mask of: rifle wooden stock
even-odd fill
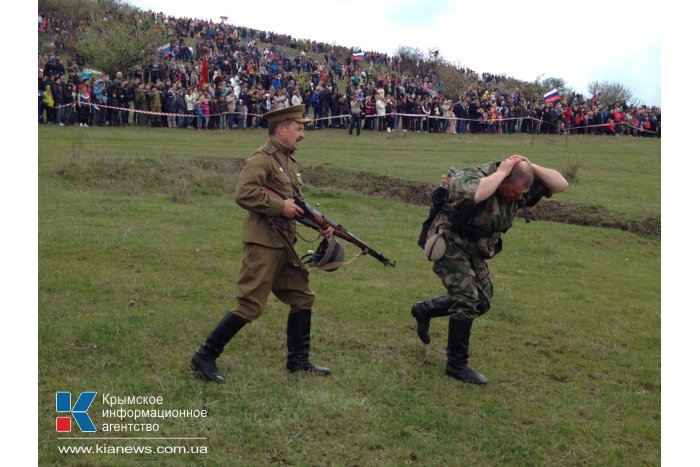
[[[342,226],[333,221],[317,210],[311,207],[298,195],[294,195],[293,200],[303,211],[303,215],[297,219],[301,224],[320,232],[331,226],[334,231],[334,235],[358,247],[364,254],[368,254],[382,263],[386,266],[395,267],[395,261],[391,260],[365,243],[355,236]],[[270,197],[278,199],[286,199],[284,196],[268,187],[263,187],[263,191]]]

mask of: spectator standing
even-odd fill
[[[109,96],[108,93],[109,86],[111,85],[108,74],[103,74],[100,80],[96,81],[93,85],[92,90],[92,98],[94,102],[98,107],[98,115],[95,123],[99,126],[104,125],[107,119],[107,113],[108,109],[106,107]]]
[[[448,119],[448,124],[446,130],[447,133],[457,133],[457,125],[456,118],[453,106],[451,100],[446,100],[445,102],[447,109],[445,115]]]
[[[229,87],[225,97],[226,108],[228,120],[228,129],[236,129],[237,127],[236,121],[237,117],[236,110],[237,112],[237,100],[236,96],[233,91],[233,89]]]
[[[398,119],[397,106],[395,98],[396,97],[390,96],[387,98],[386,113],[386,128],[388,132],[396,131],[398,127]]]
[[[44,88],[42,100],[44,110],[46,114],[46,123],[49,124],[54,121],[54,102],[51,85],[47,82]],[[40,116],[40,123],[42,120],[44,116]]]
[[[119,101],[116,87],[112,87],[109,91],[109,94],[107,102],[108,109],[107,118],[107,124],[114,127],[119,126]]]
[[[263,114],[269,112],[272,107],[272,103],[271,96],[269,93],[265,93],[261,104],[261,111]],[[260,117],[260,123],[262,127],[266,127],[266,123],[265,120]]]
[[[303,100],[300,93],[299,89],[295,89],[292,91],[291,106],[297,106],[303,104]]]
[[[61,76],[57,74],[50,83],[51,87],[52,94],[54,101],[54,122],[60,126],[64,126],[63,120],[63,116],[65,111],[64,102],[64,89]]]
[[[453,104],[452,100],[448,99],[444,99],[440,106],[440,112],[442,117],[441,123],[438,127],[442,133],[443,132],[456,133],[456,125],[455,116],[453,108]]]
[[[141,76],[142,74],[142,70],[138,70],[135,72],[136,76],[132,80],[128,82],[127,91],[129,102],[127,106],[131,110],[137,110],[136,97],[137,90],[142,82]],[[127,117],[127,123],[138,124],[139,112],[131,111]]]
[[[262,86],[258,83],[254,88],[252,93],[250,95],[250,103],[251,107],[250,110],[252,113],[252,127],[256,128],[260,127],[261,119],[262,112],[261,111],[262,102],[264,98],[264,92]]]
[[[412,115],[411,120],[409,123],[409,131],[420,132],[424,116],[423,115],[423,103],[420,95],[411,94],[411,96],[409,100],[410,104],[410,109],[409,114]]]
[[[76,111],[77,94],[74,87],[72,83],[68,82],[70,83],[65,84],[64,93],[64,101],[66,106],[64,116],[64,123],[70,125],[77,125],[78,119]]]
[[[351,120],[349,130],[349,135],[352,135],[353,128],[356,128],[356,136],[360,136],[361,116],[363,108],[362,103],[357,93],[351,97],[352,98],[350,106]]]
[[[275,90],[273,96],[271,100],[271,111],[277,110],[286,106],[284,104],[286,100],[286,97],[282,96],[282,92],[279,90]]]
[[[246,84],[243,84],[239,95],[240,129],[247,129],[249,126],[249,120],[250,96],[248,92],[248,88]]]
[[[187,105],[185,101],[185,89],[181,87],[176,91],[176,111],[178,115],[176,119],[178,129],[179,128],[185,128],[187,123],[185,115],[187,114]]]
[[[44,106],[43,101],[45,94],[44,92],[47,81],[47,79],[44,74],[44,70],[41,66],[38,69],[38,123],[43,123]]]
[[[138,125],[147,125],[147,116],[144,112],[148,111],[148,97],[146,88],[146,84],[144,82],[140,82],[135,90],[134,95],[134,105],[136,112],[136,121]]]
[[[218,94],[217,101],[217,111],[220,115],[217,118],[217,123],[216,127],[222,130],[227,130],[229,127],[229,116],[227,112],[228,110],[227,97],[230,92],[228,88],[225,88],[217,92]]]
[[[148,95],[150,99],[150,111],[158,114],[162,112],[163,98],[163,94],[157,85],[153,85]],[[160,127],[162,123],[161,115],[151,114],[150,119],[151,126]]]
[[[466,129],[467,110],[466,99],[464,96],[461,96],[458,102],[454,104],[453,111],[456,121],[456,132],[460,134],[465,133]]]
[[[200,99],[200,103],[202,118],[202,124],[201,126],[205,131],[208,130],[211,113],[210,98],[209,94],[205,91]]]
[[[177,128],[176,116],[175,115],[177,111],[177,104],[174,92],[166,92],[163,107],[163,111],[167,114],[166,119],[168,128]]]
[[[122,110],[120,112],[120,117],[121,119],[120,124],[123,126],[129,126],[129,112],[133,98],[130,88],[128,80],[123,80],[121,84],[118,89],[118,96],[119,106]]]
[[[567,134],[570,132],[572,117],[572,111],[570,106],[566,106],[563,113],[562,114],[562,119],[564,126],[564,133]]]
[[[195,127],[195,119],[196,117],[195,108],[198,98],[195,87],[188,87],[184,98],[186,107],[186,113],[190,116],[186,122],[186,126]]]
[[[417,131],[429,132],[431,123],[430,118],[432,111],[431,105],[432,103],[430,97],[426,97],[425,100],[421,100],[421,97],[419,96],[420,105],[421,119],[421,128]]]
[[[371,130],[374,128],[375,118],[375,109],[374,96],[366,96],[364,103],[364,124],[363,128],[367,130]]]
[[[377,96],[375,104],[377,131],[383,131],[388,130],[390,133],[390,128],[387,128],[386,121],[386,115],[387,101],[385,97],[383,89],[378,89],[376,94]]]
[[[89,121],[91,110],[91,104],[90,95],[88,91],[89,84],[86,81],[79,86],[78,100],[79,122],[80,120],[79,127],[89,127],[88,123]]]
[[[473,98],[468,106],[468,110],[469,126],[471,133],[476,133],[478,129],[479,125],[479,118],[480,118],[478,110],[479,110],[478,102],[478,98]]]

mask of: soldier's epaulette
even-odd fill
[[[266,144],[256,150],[256,152],[263,152],[269,155],[273,155],[276,150],[276,148],[272,143],[268,142]]]

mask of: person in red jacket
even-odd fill
[[[564,126],[564,134],[568,134],[571,124],[572,113],[571,109],[568,105],[562,114],[562,118]]]
[[[614,112],[613,113],[613,120],[615,124],[615,134],[620,134],[621,132],[621,124],[623,120],[623,114],[620,108],[615,108]]]
[[[606,124],[605,129],[606,134],[617,135],[616,128],[615,124],[612,118],[608,118],[608,120]]]

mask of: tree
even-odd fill
[[[549,77],[542,80],[542,85],[548,90],[556,89],[562,92],[566,90],[566,81],[560,78],[553,77]]]
[[[418,48],[405,46],[398,47],[397,54],[402,58],[402,70],[404,73],[408,72],[414,74],[418,73],[421,61],[423,61],[425,58],[423,54]]]
[[[77,40],[75,46],[76,57],[79,63],[89,65],[104,72],[112,74],[118,71],[126,72],[139,65],[143,66],[157,58],[159,46],[163,45],[168,40],[164,31],[150,16],[125,10],[120,10],[106,18],[98,18],[89,23],[82,37]]]
[[[107,10],[117,6],[115,0],[38,0],[38,7],[39,12],[46,15],[59,18],[70,21],[74,24],[78,24],[79,21],[86,21],[93,17],[98,17]]]
[[[588,91],[593,96],[599,95],[597,99],[602,105],[612,105],[624,103],[627,103],[633,106],[636,105],[636,99],[634,99],[631,91],[623,85],[621,83],[604,81],[601,83],[597,81],[594,81],[588,84]]]

